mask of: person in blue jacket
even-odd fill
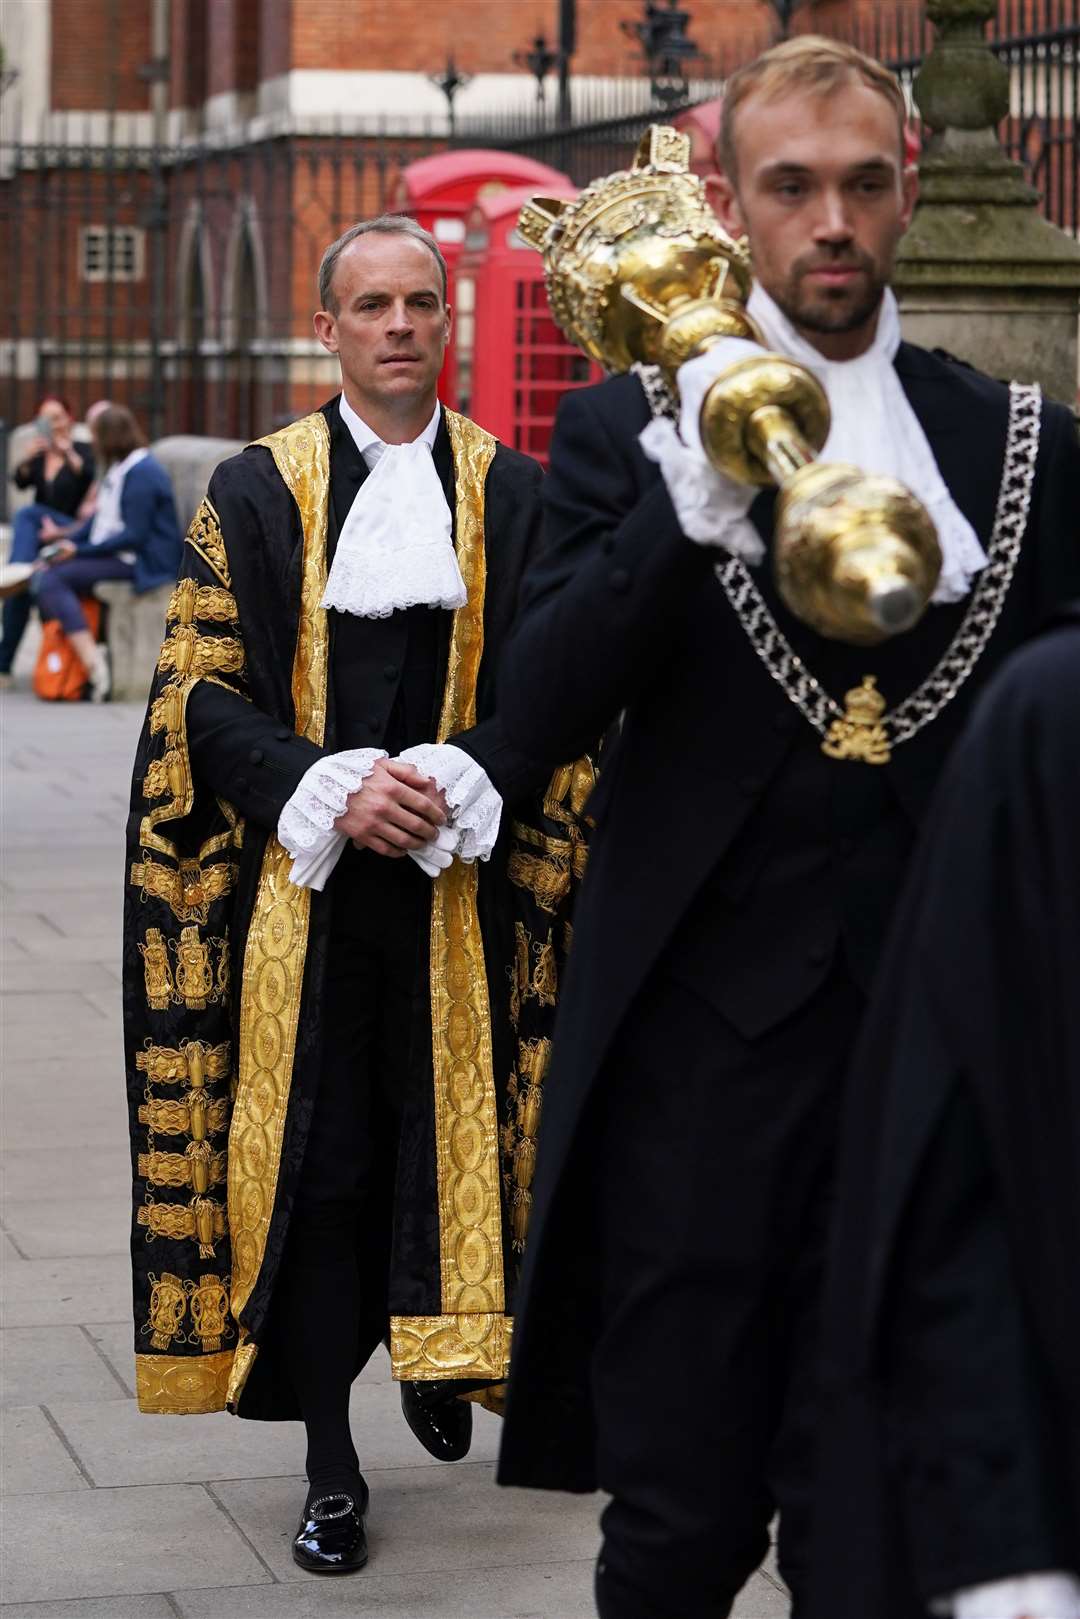
[[[135,418],[125,406],[111,405],[94,420],[93,435],[99,464],[103,469],[94,516],[59,540],[52,555],[32,584],[43,620],[58,619],[88,674],[91,701],[103,701],[108,695],[110,681],[107,652],[93,637],[80,599],[89,595],[94,585],[105,580],[130,580],[136,593],[143,593],[175,578],[183,548],[171,484],[165,469],[147,449]]]

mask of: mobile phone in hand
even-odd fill
[[[34,426],[36,433],[48,442],[52,443],[53,433],[52,424],[49,418],[40,415],[35,421]]]
[[[64,553],[67,548],[67,542],[63,540],[56,540],[40,548],[38,552],[38,559],[47,562],[51,561]]]

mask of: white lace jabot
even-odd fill
[[[321,605],[363,617],[384,617],[416,605],[454,609],[464,604],[467,596],[453,547],[451,514],[432,457],[442,409],[438,404],[424,432],[409,444],[387,445],[360,418],[342,394],[338,403],[341,415],[370,471],[357,493],[339,536]]]

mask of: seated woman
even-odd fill
[[[168,473],[146,448],[134,416],[123,406],[111,405],[96,417],[92,430],[98,461],[103,470],[94,516],[59,540],[53,557],[36,573],[32,587],[43,619],[58,619],[88,673],[91,701],[102,701],[108,695],[110,680],[106,649],[94,641],[79,599],[89,595],[94,585],[105,580],[129,579],[138,594],[175,579],[183,546]]]
[[[10,562],[31,563],[37,559],[39,545],[72,526],[95,478],[92,446],[72,440],[73,418],[67,402],[58,396],[45,396],[36,408],[36,432],[12,477],[17,489],[33,488],[34,502],[20,509],[14,516]],[[3,603],[0,645],[0,678],[9,674],[29,617],[30,601],[26,595],[13,595]]]

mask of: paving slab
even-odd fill
[[[6,1200],[0,1213],[5,1229],[28,1260],[87,1255],[125,1254],[129,1253],[131,1222],[130,1197],[123,1195],[95,1198],[73,1194],[62,1199]]]
[[[6,1559],[0,1584],[0,1599],[14,1603],[44,1602],[79,1597],[107,1597],[204,1587],[209,1574],[221,1587],[266,1581],[267,1575],[260,1562],[206,1491],[197,1486],[177,1485],[135,1489],[94,1489],[7,1498],[4,1509],[5,1542],[18,1552]]]
[[[129,1256],[117,1254],[82,1258],[26,1260],[6,1268],[2,1327],[24,1327],[119,1319],[132,1308]]]
[[[108,1063],[122,1074],[123,1048],[121,1030],[79,997],[74,997],[80,1004],[78,1019],[61,1024],[55,1023],[44,1017],[29,1017],[4,1027],[2,1044],[5,1072],[10,1072],[9,1066],[41,1061],[64,1062],[75,1065]],[[37,997],[10,997],[27,1001]]]
[[[50,940],[54,941],[60,938],[58,930],[41,915],[36,903],[28,904],[22,910],[18,897],[9,895],[0,902],[0,940],[16,940],[24,949],[38,943],[45,949]]]
[[[112,1596],[101,1599],[0,1604],[1,1619],[176,1619],[177,1607],[165,1594],[124,1597]],[[228,1592],[220,1592],[223,1599],[227,1597]]]
[[[71,903],[53,891],[40,892],[28,887],[33,896],[37,914],[63,936],[118,939],[123,914],[124,872],[123,848],[118,854],[96,863],[101,873],[92,886],[84,881],[76,889],[77,903]]]
[[[87,1490],[89,1485],[40,1406],[8,1407],[0,1412],[0,1494],[7,1497],[17,1492],[21,1496],[73,1490]]]
[[[381,1470],[363,1468],[372,1494],[367,1525],[372,1565],[380,1574],[404,1574],[595,1558],[599,1543],[598,1516],[601,1498],[563,1495],[545,1491],[505,1490],[496,1485],[491,1463],[471,1462]],[[213,1489],[279,1580],[287,1583],[310,1579],[291,1559],[290,1540],[305,1495],[303,1478],[247,1479],[214,1484]]]
[[[127,1392],[134,1399],[134,1375],[133,1321],[130,1313],[126,1318],[115,1322],[82,1324],[81,1330],[92,1342],[114,1376]],[[69,1398],[80,1400],[81,1396],[74,1390]],[[147,1421],[155,1420],[147,1416]]]
[[[0,1023],[6,1031],[24,1024],[32,1024],[46,1030],[51,1026],[69,1024],[74,1020],[97,1023],[105,1021],[100,1012],[89,1004],[80,992],[56,991],[55,984],[34,995],[6,993],[0,997]]]
[[[591,1560],[535,1564],[517,1567],[385,1576],[373,1561],[358,1575],[333,1581],[311,1577],[301,1586],[252,1588],[236,1591],[189,1591],[177,1594],[178,1609],[185,1619],[325,1619],[348,1615],[371,1619],[590,1619],[595,1613],[592,1597],[593,1565]],[[760,1619],[748,1613],[743,1619]]]
[[[0,1274],[4,1267],[11,1263],[19,1263],[24,1256],[19,1253],[7,1233],[0,1232]]]
[[[294,1480],[302,1473],[305,1447],[303,1429],[299,1422],[237,1422],[221,1414],[175,1418],[143,1415],[133,1406],[64,1400],[52,1407],[54,1416],[97,1485],[107,1486],[285,1477]],[[417,1442],[401,1416],[398,1392],[391,1384],[356,1383],[350,1406],[354,1436],[366,1471],[396,1467],[427,1472],[441,1467]],[[498,1418],[478,1411],[472,1452],[481,1463],[493,1464],[499,1440]],[[297,1492],[293,1482],[289,1498]]]
[[[0,1332],[0,1405],[11,1407],[52,1403],[61,1400],[94,1401],[112,1401],[126,1399],[127,1392],[79,1325],[53,1327],[10,1328]]]
[[[69,1199],[98,1198],[126,1199],[131,1189],[130,1157],[126,1139],[120,1138],[113,1143],[94,1146],[83,1145],[80,1151],[65,1156],[62,1174],[62,1190]],[[57,1156],[54,1147],[42,1147],[0,1152],[0,1197],[20,1203],[55,1200],[58,1189]],[[120,1118],[119,1102],[114,1113]]]
[[[3,982],[3,967],[11,963],[34,962],[40,970],[46,963],[50,971],[72,964],[89,963],[114,967],[120,962],[120,925],[115,929],[100,930],[88,935],[65,936],[56,931],[37,916],[37,920],[48,931],[25,937],[21,934],[14,938],[0,937],[0,983]]]
[[[32,1012],[35,1003],[44,1010],[43,1003],[51,997],[57,983],[62,983],[66,992],[110,994],[115,992],[116,980],[96,961],[68,961],[62,965],[62,970],[44,971],[41,959],[25,957],[23,961],[5,963],[0,978],[0,999],[6,1002],[8,997],[27,997]]]

